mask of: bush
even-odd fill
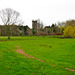
[[[62,26],[60,27],[60,31],[62,34],[65,28]]]
[[[56,35],[62,35],[62,33],[56,33]]]
[[[68,27],[64,30],[64,37],[75,37],[75,27],[70,26],[66,26]]]

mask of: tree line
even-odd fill
[[[0,25],[0,36],[9,36],[7,35],[14,36],[21,36],[28,35],[28,34],[27,30],[28,26],[24,26],[20,25],[22,26],[18,25],[19,26],[15,25],[8,25],[10,26],[6,25]],[[9,27],[9,31],[8,29]]]
[[[23,26],[24,22],[21,18],[20,15],[20,13],[10,8],[7,8],[0,11],[0,17],[3,25],[0,25],[0,35],[3,36],[8,36],[8,39],[10,39],[10,36],[19,36],[28,35],[27,28],[29,29],[29,27],[27,26]],[[75,20],[69,20],[65,22],[60,22],[57,24],[52,24],[51,26],[47,26],[44,28],[42,28],[38,29],[38,32],[42,34],[42,32],[46,32],[45,35],[46,33],[48,34],[52,33],[50,34],[59,33],[60,34],[61,32],[64,36],[65,37],[75,37]],[[37,31],[36,31],[32,29],[33,30],[30,29],[33,34],[34,35],[35,35]]]

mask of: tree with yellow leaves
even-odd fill
[[[64,37],[75,37],[75,27],[69,26],[68,25],[64,31]]]
[[[60,33],[64,33],[63,32],[65,28],[62,26],[60,28]]]

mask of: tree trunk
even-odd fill
[[[10,39],[10,26],[8,25],[7,33],[8,35],[8,39]]]
[[[10,36],[8,36],[8,39],[10,39]]]

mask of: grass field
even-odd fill
[[[0,75],[75,75],[75,41],[74,37],[73,39],[64,39],[49,37],[51,36],[45,37],[41,37],[43,36],[39,37],[35,36],[29,37],[30,36],[27,36],[23,37],[11,37],[10,41],[9,39],[8,41],[7,37],[0,37]]]

